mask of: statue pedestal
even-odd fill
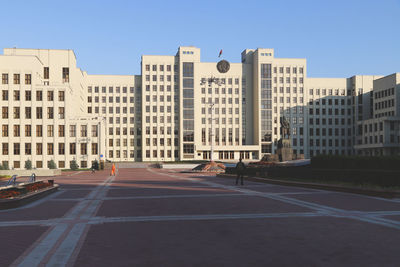
[[[277,153],[280,162],[284,161],[288,161],[293,159],[293,148],[292,150],[290,139],[281,139],[279,143],[282,145],[278,146]]]

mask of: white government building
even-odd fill
[[[179,48],[175,56],[142,55],[141,75],[90,75],[77,67],[75,53],[71,50],[25,49],[6,48],[0,57],[1,125],[0,164],[7,162],[10,168],[19,169],[24,167],[25,161],[31,160],[34,168],[47,168],[50,160],[54,160],[58,168],[69,168],[71,160],[76,160],[80,167],[90,167],[92,161],[101,159],[118,162],[137,161],[173,161],[210,159],[212,150],[214,160],[236,161],[241,157],[247,160],[257,160],[267,153],[275,153],[280,134],[280,118],[284,116],[290,121],[292,145],[295,154],[302,154],[307,158],[320,154],[359,155],[400,155],[400,73],[384,76],[368,76],[358,75],[347,78],[307,78],[307,59],[275,58],[273,49],[247,49],[242,52],[242,63],[230,63],[229,71],[221,73],[216,69],[217,62],[200,62],[200,48],[184,46]]]

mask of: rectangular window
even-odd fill
[[[31,125],[25,125],[25,136],[27,137],[31,137]]]
[[[69,68],[64,67],[63,69],[62,67],[62,78],[64,83],[68,83],[69,81]]]
[[[25,83],[26,85],[30,85],[31,83],[31,74],[25,74]]]
[[[31,101],[31,91],[25,91],[25,100],[27,101]]]
[[[58,154],[60,155],[64,155],[65,153],[65,144],[63,143],[59,143],[58,146]]]
[[[8,107],[2,107],[2,118],[4,119],[8,119]]]
[[[9,133],[8,135],[8,125],[2,125],[2,136],[4,137],[8,137]]]
[[[50,137],[54,137],[54,126],[52,125],[48,125],[47,128],[47,136]]]
[[[57,126],[59,127],[58,132],[59,137],[65,137],[65,127],[66,126],[62,125]]]
[[[14,84],[20,84],[20,74],[14,74]]]
[[[3,101],[7,101],[8,99],[8,90],[3,90],[2,93],[2,99]]]
[[[36,154],[38,155],[42,155],[43,151],[42,147],[42,143],[36,143]]]
[[[54,153],[54,144],[52,143],[48,143],[47,146],[47,154],[49,155],[53,155]]]
[[[81,137],[87,137],[87,125],[81,125]]]
[[[87,153],[87,144],[85,143],[81,143],[80,149],[81,155],[86,155]]]
[[[70,143],[70,151],[69,149],[70,154],[75,155],[76,153],[76,143]]]
[[[65,92],[63,91],[59,91],[58,94],[59,101],[61,102],[65,101]]]
[[[20,143],[14,143],[14,152],[13,150],[14,154],[15,155],[20,155]]]
[[[2,143],[2,155],[8,155],[9,154],[8,143]]]
[[[44,79],[49,79],[49,67],[44,67]]]
[[[42,137],[43,133],[42,132],[42,125],[36,125],[36,137]]]
[[[8,84],[8,74],[4,73],[2,75],[2,84]]]
[[[32,147],[31,143],[25,143],[25,155],[31,155],[32,153]]]

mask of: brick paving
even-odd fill
[[[123,164],[115,177],[110,177],[108,172],[68,172],[55,179],[60,186],[60,191],[34,203],[14,210],[0,211],[0,250],[7,253],[0,253],[0,266],[203,266],[397,266],[400,261],[398,250],[400,243],[400,198],[391,200],[336,192],[264,184],[246,181],[244,186],[234,186],[234,180],[218,178],[214,175],[183,173],[172,170],[152,169],[143,164]]]

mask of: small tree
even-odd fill
[[[99,163],[96,158],[92,163],[92,168],[96,169],[94,170],[99,170]]]
[[[32,169],[32,164],[31,160],[27,159],[29,160],[25,161],[25,167],[24,165],[25,169],[30,170]]]
[[[49,169],[57,169],[56,162],[55,164],[54,160],[50,160],[52,161],[49,161],[48,166]]]
[[[70,164],[70,169],[73,170],[77,170],[79,167],[75,159],[73,159]]]

